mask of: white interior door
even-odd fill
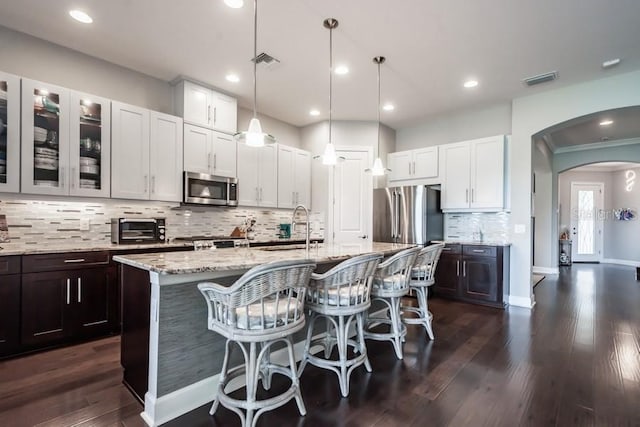
[[[576,262],[597,262],[601,260],[602,256],[602,232],[603,228],[601,212],[603,207],[603,183],[583,183],[571,182],[571,218],[572,260]]]
[[[373,177],[364,171],[370,166],[370,153],[367,147],[363,150],[337,150],[337,155],[345,158],[344,162],[338,162],[334,170],[332,187],[334,196],[333,213],[333,233],[334,241],[340,243],[359,243],[372,240],[372,201]]]

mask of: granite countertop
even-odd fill
[[[273,261],[303,259],[307,258],[305,249],[299,249],[263,247],[264,248],[234,248],[210,250],[183,252],[169,252],[163,253],[114,256],[114,260],[131,266],[161,274],[187,274],[217,271],[246,270],[259,265]],[[310,258],[318,263],[334,261],[341,261],[360,254],[378,252],[388,255],[416,245],[410,245],[373,242],[374,243],[322,244],[317,248],[312,247],[310,251]]]
[[[192,242],[184,241],[172,241],[168,243],[138,244],[113,244],[109,242],[67,241],[48,241],[43,244],[27,244],[23,242],[16,241],[0,243],[0,256],[19,255],[23,255],[84,252],[93,251],[118,251],[136,249],[175,248],[193,247]],[[274,245],[281,244],[304,243],[304,241],[294,237],[294,239],[258,239],[249,241],[252,244],[266,244],[273,243]],[[323,240],[321,239],[310,239],[313,240]]]
[[[466,241],[446,240],[443,241],[434,241],[433,243],[457,244],[464,245],[487,246],[502,246],[504,247],[513,245],[511,242],[501,241]]]

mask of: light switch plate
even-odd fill
[[[524,234],[526,230],[526,228],[524,224],[515,224],[514,231],[517,234]]]

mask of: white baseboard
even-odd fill
[[[535,305],[535,300],[533,296],[529,297],[531,298],[526,297],[522,297],[510,295],[508,301],[509,301],[509,305],[513,306],[522,307],[530,309]]]
[[[614,259],[604,258],[606,259],[602,259],[601,263],[615,264],[629,266],[636,267],[640,267],[640,262],[628,260]]]
[[[141,415],[146,424],[151,427],[156,427],[210,402],[214,399],[219,383],[219,374],[217,374],[155,399],[148,391],[145,395],[145,408]],[[284,365],[288,364],[288,356],[286,347],[271,353],[271,362]],[[230,392],[245,387],[245,376],[239,376],[231,381],[225,389]],[[305,342],[301,341],[294,344],[294,353],[297,363],[301,359],[304,349]],[[310,352],[314,354],[322,350],[321,346],[311,347]],[[386,310],[381,310],[371,314],[373,316],[379,315]],[[352,328],[350,335],[354,335],[356,331]],[[318,339],[322,334],[312,337]]]
[[[535,273],[540,274],[559,275],[559,268],[557,267],[553,268],[547,267],[543,267],[533,266],[532,268],[532,272]]]

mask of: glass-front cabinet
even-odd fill
[[[70,171],[69,194],[83,196],[110,197],[110,101],[96,96],[74,92],[70,96],[70,142],[69,157]]]
[[[0,72],[0,192],[19,192],[20,151],[20,78],[12,75]]]
[[[110,191],[109,181],[110,173],[109,149],[110,109],[109,101],[89,95],[73,92],[67,89],[45,83],[24,79],[22,86],[22,192],[36,194],[71,195],[109,197]]]

